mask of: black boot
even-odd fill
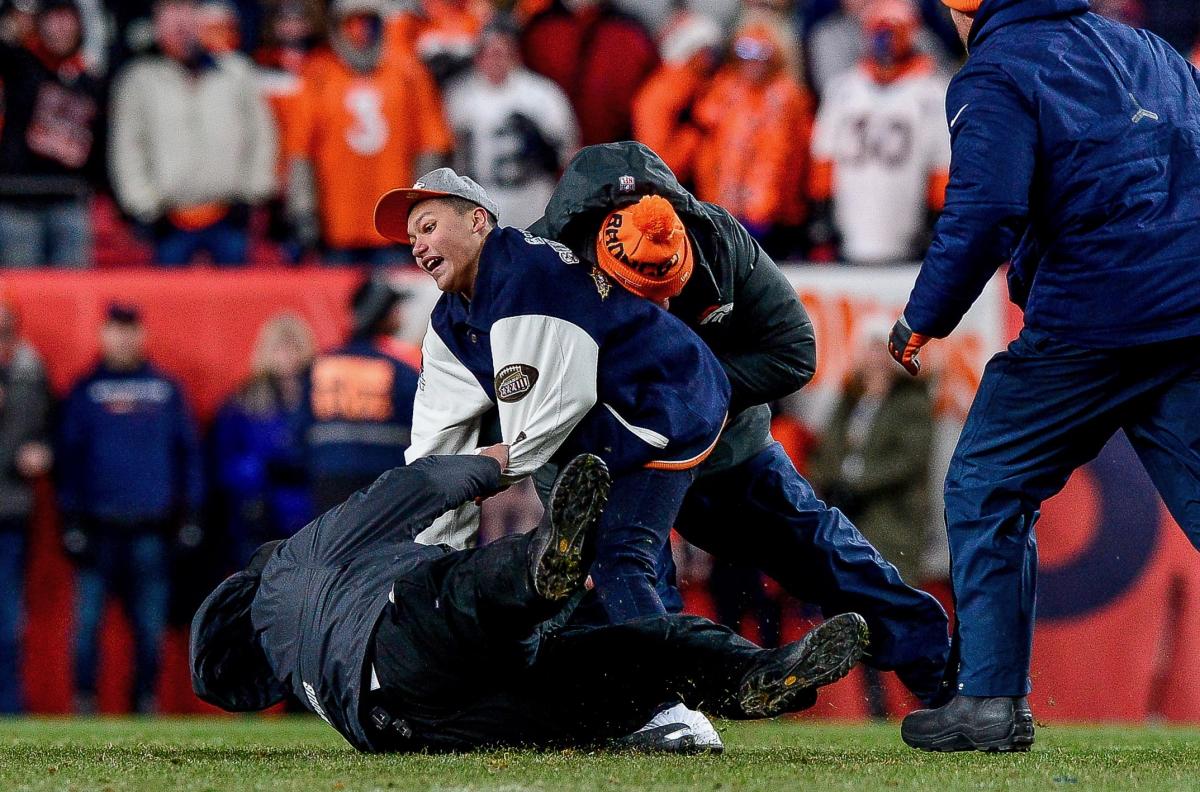
[[[749,717],[766,718],[806,709],[815,703],[817,689],[844,678],[864,653],[869,643],[869,633],[865,620],[856,613],[846,613],[835,616],[813,629],[799,641],[771,651],[744,678],[736,695],[742,712]]]
[[[928,751],[942,751],[947,752],[972,750],[1010,752],[1029,750],[1034,740],[1034,723],[1032,713],[1026,697],[975,697],[959,695],[942,707],[912,712],[902,722],[902,738],[909,746]]]
[[[606,464],[598,457],[588,453],[574,458],[564,466],[549,496],[547,514],[530,540],[530,567],[535,591],[547,600],[558,601],[568,597],[584,584],[590,562],[585,556],[585,547],[591,547],[588,536],[598,523],[609,493],[610,478]]]

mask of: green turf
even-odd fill
[[[939,792],[962,789],[1151,790],[1200,789],[1200,731],[1159,728],[1088,728],[1049,726],[1039,729],[1035,750],[1025,755],[934,755],[911,751],[900,742],[896,726],[836,726],[789,722],[721,725],[728,749],[722,757],[654,757],[599,753],[497,751],[464,756],[359,756],[325,725],[311,718],[0,720],[0,790],[90,790],[120,792],[131,790],[424,790],[644,790],[933,790]]]

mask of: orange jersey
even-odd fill
[[[373,73],[356,74],[330,51],[315,53],[302,74],[301,97],[283,135],[283,149],[287,158],[302,157],[313,163],[324,240],[334,248],[378,247],[390,244],[374,230],[373,213],[378,198],[390,188],[413,183],[415,162],[421,154],[448,154],[452,149],[452,137],[444,117],[440,96],[430,76],[421,64],[408,57],[384,57]]]
[[[706,77],[698,70],[686,64],[664,64],[653,73],[633,99],[632,120],[634,137],[657,153],[681,181],[688,181],[691,177],[695,159],[702,138],[700,130],[689,120],[680,120],[687,109],[692,106],[703,86]]]
[[[808,152],[812,121],[812,101],[807,92],[792,78],[781,72],[762,85],[751,84],[740,76],[735,65],[719,71],[710,88],[697,104],[694,115],[706,133],[698,155],[695,170],[696,193],[700,199],[721,205],[740,220],[763,226],[800,224],[804,217],[804,195],[808,177]]]
[[[419,9],[406,11],[391,16],[386,22],[388,43],[402,47],[405,51],[424,57],[443,51],[457,52],[469,57],[474,50],[480,33],[494,13],[491,5],[483,0],[470,0],[466,3],[453,0],[423,0]]]

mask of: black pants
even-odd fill
[[[377,705],[409,725],[413,737],[385,744],[393,750],[463,750],[491,745],[554,746],[584,744],[628,733],[645,723],[663,701],[677,700],[724,717],[745,717],[733,698],[738,684],[765,651],[723,627],[698,617],[661,615],[614,626],[565,628],[540,634],[540,624],[556,615],[563,605],[541,599],[532,588],[527,561],[529,535],[505,538],[484,547],[450,553],[395,581],[394,598],[377,629],[370,658],[383,689],[365,696],[364,715]]]

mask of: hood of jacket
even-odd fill
[[[973,50],[995,31],[1011,24],[1039,19],[1060,17],[1083,13],[1090,10],[1090,0],[984,0],[975,17],[968,39],[968,50]]]

